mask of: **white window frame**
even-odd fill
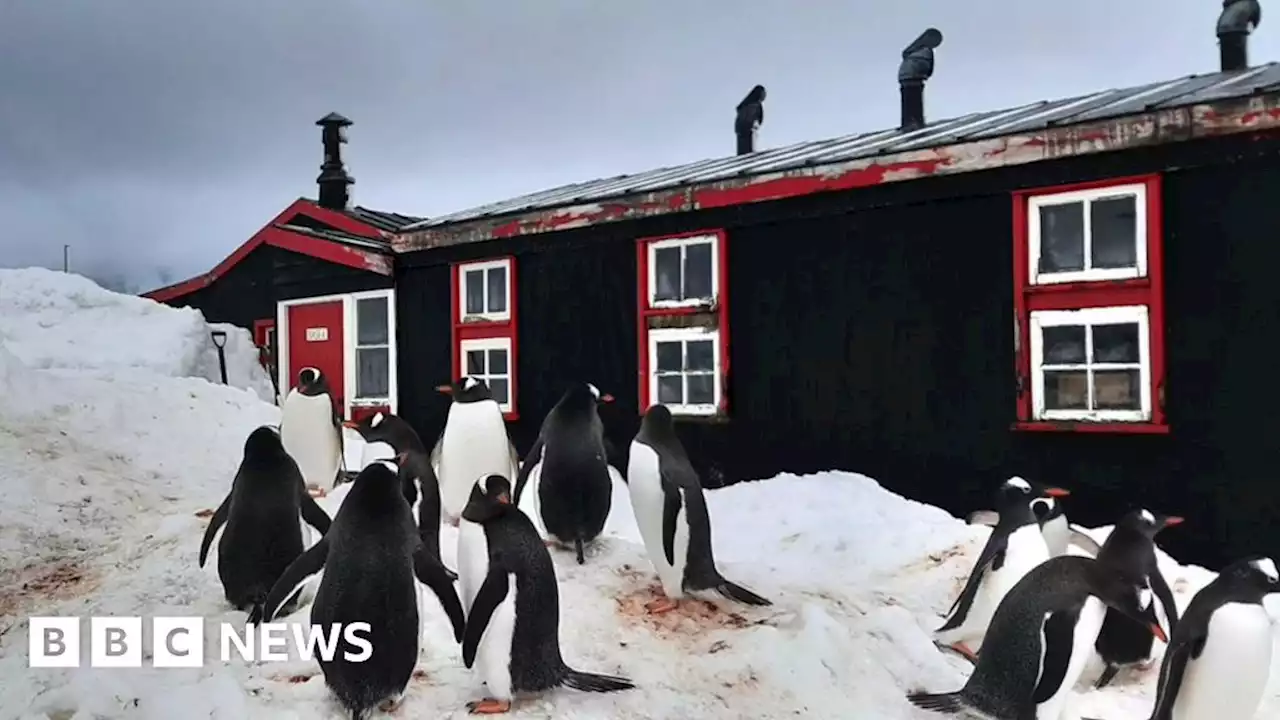
[[[1030,315],[1030,357],[1034,419],[1047,421],[1126,422],[1150,422],[1152,418],[1150,328],[1148,307],[1144,305],[1131,306],[1104,307],[1073,310],[1033,311]],[[1043,329],[1049,327],[1116,324],[1117,323],[1137,323],[1139,338],[1139,385],[1140,409],[1136,410],[1047,410],[1045,406],[1043,356]],[[1052,365],[1051,369],[1079,369],[1083,370],[1132,369],[1132,363],[1092,363],[1092,331],[1086,333],[1085,363],[1068,365]],[[1089,399],[1092,406],[1094,387],[1091,379],[1089,385]]]
[[[719,303],[720,276],[719,236],[712,233],[693,236],[655,240],[647,243],[647,298],[650,309],[696,307],[706,304],[706,299],[666,300],[659,301],[655,299],[657,288],[656,255],[658,250],[675,247],[686,248],[693,245],[710,244],[711,248],[711,302]],[[682,249],[682,269],[685,253]]]
[[[492,322],[503,322],[511,320],[512,296],[512,258],[500,258],[502,259],[462,263],[458,267],[458,299],[459,321],[465,323],[470,318],[473,322],[477,319]],[[506,269],[505,280],[506,310],[502,312],[487,312],[469,315],[466,311],[467,285],[467,273],[481,270],[484,281],[483,295],[486,308],[488,301],[488,270],[501,267]]]
[[[393,324],[394,312],[392,298],[382,293],[359,293],[352,296],[349,305],[351,334],[352,339],[350,345],[352,402],[353,406],[369,406],[389,404],[389,397],[358,397],[358,350],[363,349],[377,349],[386,347],[389,361],[393,365],[393,348],[395,325]],[[359,325],[358,308],[359,300],[385,298],[387,309],[388,338],[386,344],[372,345],[359,345]],[[391,392],[390,373],[387,391]]]
[[[659,403],[657,347],[659,343],[711,340],[713,349],[713,402],[709,404],[672,404],[666,406],[673,415],[704,416],[717,415],[723,402],[722,371],[723,366],[722,362],[719,329],[699,327],[695,328],[670,328],[648,329],[648,348],[649,358],[648,369],[649,405]],[[682,373],[686,378],[688,373]]]
[[[459,341],[459,353],[460,375],[469,376],[466,361],[467,351],[485,350],[486,374],[473,376],[488,382],[490,378],[505,378],[508,383],[508,398],[506,403],[499,403],[499,407],[503,413],[509,413],[513,411],[515,389],[513,379],[515,368],[511,339],[504,337],[492,337],[488,338],[463,339]],[[506,351],[508,360],[508,369],[506,373],[497,374],[488,372],[488,360],[487,351],[496,349]]]
[[[1147,234],[1148,222],[1145,183],[1134,183],[1081,190],[1031,196],[1028,203],[1027,232],[1029,271],[1028,277],[1031,285],[1039,285],[1131,279],[1147,276]],[[1043,207],[1079,202],[1083,204],[1083,250],[1086,267],[1091,261],[1092,232],[1089,206],[1091,202],[1119,196],[1134,196],[1135,208],[1135,238],[1136,266],[1125,268],[1093,269],[1088,267],[1080,271],[1039,273],[1039,265],[1042,254],[1040,212]]]
[[[342,410],[344,418],[350,419],[352,407],[373,406],[386,406],[393,415],[398,411],[398,356],[395,293],[394,288],[361,292],[319,296],[279,301],[277,305],[276,322],[277,356],[276,360],[277,382],[281,395],[277,400],[281,403],[290,385],[289,308],[301,305],[327,303],[337,301],[343,302],[343,373],[344,401]],[[389,346],[389,397],[373,399],[365,398],[355,399],[356,367],[355,345],[356,341],[356,299],[386,296],[388,302]]]

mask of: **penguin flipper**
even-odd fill
[[[1186,667],[1190,658],[1197,657],[1203,651],[1205,636],[1182,638],[1168,647],[1164,656],[1158,681],[1156,702],[1150,720],[1172,720],[1173,707],[1180,690]]]
[[[207,553],[218,530],[225,522],[227,518],[231,497],[229,493],[215,511],[205,531],[200,550],[199,559],[199,567],[203,568],[207,558]]]
[[[668,565],[675,565],[674,550],[678,516],[682,506],[682,500],[681,489],[669,481],[663,476],[662,485],[664,499],[662,533],[663,531],[663,548]]]
[[[473,666],[480,641],[494,612],[506,597],[510,589],[511,576],[505,571],[491,566],[489,573],[480,587],[471,608],[470,614],[467,618],[462,641],[462,650],[465,667],[469,669]]]
[[[532,471],[541,461],[545,446],[544,437],[540,434],[520,466],[514,488],[513,503],[518,507],[524,490]]]
[[[301,514],[303,519],[323,535],[327,533],[331,524],[331,518],[316,502],[314,498],[306,491],[305,484],[300,489]]]
[[[1043,643],[1041,672],[1035,690],[1033,699],[1037,705],[1050,699],[1060,688],[1065,679],[1066,672],[1071,658],[1075,628],[1083,603],[1052,613],[1043,621],[1042,630]]]
[[[413,556],[415,574],[418,580],[427,586],[434,592],[452,625],[456,642],[462,642],[465,625],[464,615],[459,598],[448,570],[439,559],[432,557],[425,546],[419,545]]]
[[[968,608],[975,598],[984,576],[988,569],[999,569],[1003,564],[1008,538],[1007,534],[993,532],[984,547],[964,587],[948,612],[946,623],[938,631],[952,630],[962,624],[961,618],[968,614],[959,612]]]
[[[1095,557],[1101,552],[1101,545],[1092,537],[1075,526],[1069,526],[1069,544],[1073,544],[1089,553]]]
[[[282,605],[296,594],[304,583],[323,570],[327,558],[329,537],[327,533],[314,545],[299,556],[290,564],[277,580],[263,603],[255,607],[249,618],[249,623],[270,622]]]
[[[1165,613],[1168,626],[1168,636],[1172,638],[1175,627],[1179,620],[1177,607],[1172,592],[1159,568],[1155,566],[1149,576],[1149,582]]]

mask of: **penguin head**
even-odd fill
[[[614,402],[614,397],[611,395],[606,393],[602,394],[600,390],[594,384],[588,383],[585,385],[597,403],[610,403]]]
[[[264,425],[257,428],[250,433],[245,442],[243,451],[245,460],[252,462],[261,460],[274,459],[284,452],[279,433],[274,427]]]
[[[451,395],[454,402],[467,403],[494,399],[487,383],[482,379],[472,376],[464,376],[446,385],[437,386],[436,390],[441,393]]]
[[[510,481],[501,475],[492,474],[479,478],[473,487],[467,504],[463,509],[462,518],[471,522],[484,523],[513,509],[511,494],[512,489]]]
[[[1218,579],[1225,585],[1229,601],[1242,602],[1260,602],[1267,595],[1280,593],[1280,572],[1274,559],[1266,556],[1251,556],[1236,561],[1222,571]]]
[[[1042,522],[1053,516],[1058,507],[1057,499],[1071,494],[1067,490],[1029,481],[1019,476],[1013,476],[1004,482],[997,492],[996,507],[1002,517],[1024,518],[1029,517],[1032,522]]]
[[[304,367],[299,371],[298,378],[298,389],[301,394],[310,396],[322,394],[328,391],[327,381],[322,371],[315,367]]]
[[[583,410],[587,408],[595,408],[603,404],[614,402],[614,396],[602,393],[598,387],[588,381],[571,384],[562,397],[560,403],[562,407],[568,407]]]
[[[1128,512],[1117,525],[1139,533],[1145,537],[1153,539],[1157,534],[1166,528],[1180,524],[1185,521],[1183,517],[1165,515],[1143,508],[1138,508]]]
[[[366,443],[384,442],[397,449],[405,447],[404,436],[413,432],[408,423],[398,416],[379,411],[372,415],[364,417],[359,421],[346,421],[342,423],[343,427],[355,430]]]
[[[1146,576],[1135,578],[1116,573],[1108,566],[1093,560],[1089,566],[1091,592],[1107,605],[1149,629],[1154,636],[1167,644],[1168,638],[1156,613],[1156,606],[1153,601],[1154,595]]]

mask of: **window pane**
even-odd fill
[[[480,314],[484,312],[484,272],[480,270],[465,271],[464,277],[465,295],[466,293],[464,315]]]
[[[356,396],[360,398],[389,398],[389,350],[385,348],[372,348],[370,349],[357,349],[356,354],[357,363]]]
[[[658,342],[656,350],[657,360],[656,372],[680,372],[683,368],[682,343],[678,341],[670,341],[668,342]]]
[[[504,375],[508,374],[508,355],[506,349],[490,349],[488,352],[488,372],[497,375]]]
[[[710,242],[689,245],[685,249],[684,286],[683,299],[702,298],[712,298],[712,246]]]
[[[1049,410],[1088,410],[1088,375],[1087,371],[1050,371],[1045,373],[1044,386],[1045,408]]]
[[[357,345],[386,345],[389,339],[388,306],[387,297],[365,298],[357,301]]]
[[[1140,390],[1141,372],[1137,369],[1131,370],[1110,370],[1094,372],[1095,395],[1095,409],[1132,410],[1141,410],[1141,395]]]
[[[680,247],[668,247],[655,250],[654,257],[655,292],[654,300],[658,301],[682,299],[680,293]]]
[[[492,377],[487,379],[487,383],[491,391],[492,396],[497,403],[501,405],[509,402],[509,380],[506,378]]]
[[[674,404],[683,404],[683,376],[678,375],[667,375],[658,377],[658,403],[667,405]]]
[[[714,349],[712,340],[687,341],[686,348],[685,369],[691,371],[714,371]]]
[[[692,374],[687,376],[688,386],[688,404],[714,404],[714,376],[710,374]]]
[[[488,269],[487,290],[487,313],[502,313],[507,311],[507,270],[504,265]]]
[[[1044,206],[1039,209],[1040,234],[1040,249],[1039,272],[1044,273],[1079,271],[1084,269],[1083,220],[1083,205],[1079,202],[1065,204]]]
[[[1091,266],[1095,268],[1122,268],[1135,267],[1137,251],[1136,238],[1136,196],[1125,196],[1092,201],[1091,206]]]
[[[486,374],[485,359],[485,352],[482,350],[470,350],[466,352],[466,369],[465,374],[473,376]]]
[[[1139,340],[1139,325],[1135,323],[1121,323],[1093,326],[1093,363],[1140,363]]]
[[[1082,364],[1086,362],[1086,326],[1055,326],[1042,328],[1043,346],[1043,365]]]

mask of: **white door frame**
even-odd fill
[[[281,395],[279,399],[281,404],[290,384],[289,369],[289,337],[288,310],[292,307],[341,301],[343,321],[343,369],[344,403],[342,410],[344,419],[350,419],[352,407],[379,405],[387,405],[394,415],[398,410],[398,360],[395,292],[394,288],[283,300],[277,303],[276,331],[277,347],[277,380]],[[356,383],[356,308],[358,299],[384,297],[388,300],[388,320],[389,396],[384,404],[381,400],[354,400]]]

